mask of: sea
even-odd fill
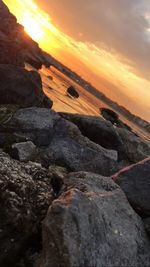
[[[101,115],[99,109],[103,107],[110,108],[111,110],[111,106],[109,106],[98,98],[93,95],[84,88],[64,74],[55,68],[53,67],[47,68],[43,66],[41,70],[39,70],[42,79],[43,89],[45,93],[53,102],[53,110],[57,112],[62,112],[75,113],[87,115],[92,115],[96,116],[101,117]],[[135,133],[143,139],[149,142],[150,142],[150,134],[120,114],[119,115],[120,119],[125,123],[129,125]],[[67,88],[71,85],[75,87],[78,92],[80,96],[78,99],[74,98],[67,94]],[[26,69],[31,70],[35,69],[34,68],[28,64],[26,64]]]

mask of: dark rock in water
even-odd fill
[[[25,164],[11,159],[5,154],[0,151],[0,208],[1,212],[0,227],[0,267],[21,266],[33,266],[35,259],[42,247],[41,240],[41,222],[45,217],[48,208],[52,201],[50,179],[47,169],[42,168],[40,164],[32,163]]]
[[[10,152],[12,158],[17,159],[20,161],[25,162],[31,161],[34,160],[37,154],[37,149],[35,145],[30,141],[26,142],[18,143],[12,145]]]
[[[135,267],[150,266],[150,242],[145,232],[142,220],[139,217],[132,209],[122,191],[111,179],[90,173],[79,172],[70,174],[66,183],[68,190],[52,203],[49,209],[46,217],[43,223],[43,251],[40,260],[36,266],[49,267],[59,266],[64,267],[84,266],[89,267],[93,266],[96,267],[120,267],[130,266]]]
[[[7,65],[1,64],[0,67],[0,96],[1,94],[0,100],[0,104],[17,104],[23,107],[34,106],[44,106],[43,101],[46,96],[45,95],[42,89],[42,84],[40,75],[35,71],[30,71],[30,72],[22,68],[13,66],[14,65]]]
[[[121,139],[123,144],[124,144],[124,148],[125,152],[128,157],[129,161],[132,163],[137,163],[137,162],[142,160],[150,156],[150,143],[144,140],[139,137],[138,137],[133,133],[125,129],[117,128],[116,127],[116,131],[119,135],[120,139]]]
[[[110,109],[106,108],[100,108],[101,115],[107,120],[111,122],[113,124],[118,123],[118,121],[119,117],[117,113]]]
[[[72,86],[71,86],[67,89],[67,93],[73,97],[75,98],[79,98],[79,94],[76,89]]]
[[[61,113],[63,112],[59,113],[62,117],[72,122],[77,125],[83,135],[87,137],[92,141],[98,144],[107,149],[112,149],[117,151],[118,153],[119,160],[125,159],[129,159],[128,158],[125,152],[124,143],[123,143],[121,138],[115,129],[110,122],[107,121],[102,118],[94,116],[80,115],[81,114]]]
[[[150,238],[150,216],[149,218],[143,219],[145,229],[149,236]]]
[[[150,216],[150,157],[136,164],[130,166],[122,170],[118,173],[116,174],[112,177],[115,182],[120,186],[126,195],[131,206],[135,209],[138,214],[143,217],[147,217]]]
[[[53,80],[53,77],[49,75],[46,77],[50,80]]]

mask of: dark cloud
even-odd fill
[[[60,29],[71,36],[75,39],[80,41],[93,43],[100,47],[104,47],[111,52],[117,52],[121,57],[125,61],[133,67],[135,71],[147,78],[150,79],[150,38],[148,41],[148,35],[146,31],[149,26],[148,23],[144,15],[149,12],[150,13],[150,0],[81,0],[77,1],[73,0],[36,0],[42,7],[46,7],[54,23],[58,25]]]

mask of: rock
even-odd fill
[[[34,264],[33,260],[38,254],[41,249],[41,223],[45,216],[48,208],[52,201],[50,179],[48,170],[42,168],[40,164],[32,163],[21,163],[18,161],[10,159],[7,154],[0,151],[0,208],[1,212],[0,227],[0,267],[13,266],[29,266],[33,266]]]
[[[53,80],[53,77],[49,75],[46,77],[50,80]]]
[[[115,129],[110,122],[107,121],[102,118],[94,116],[80,115],[81,114],[64,113],[60,112],[59,114],[64,118],[74,123],[80,130],[83,135],[87,137],[92,141],[98,144],[107,149],[112,149],[117,151],[118,152],[119,160],[126,159],[127,159],[127,155],[125,153],[124,145],[119,135]]]
[[[117,162],[118,158],[116,150],[108,150],[94,143],[82,135],[78,128],[72,123],[60,117],[58,114],[51,110],[42,108],[35,108],[18,109],[9,122],[1,127],[0,128],[0,136],[4,137],[5,133],[5,140],[3,140],[3,146],[9,143],[13,143],[18,142],[19,137],[25,138],[25,141],[32,141],[36,146],[41,147],[41,151],[40,155],[42,164],[47,167],[50,165],[57,165],[68,168],[69,170],[76,171],[83,170],[87,171],[91,171],[105,175],[109,175],[117,171]]]
[[[42,88],[42,84],[40,75],[36,72],[34,71],[30,71],[30,72],[22,68],[16,67],[12,65],[6,65],[2,64],[4,65],[0,65],[0,96],[1,94],[0,100],[0,104],[17,104],[23,107],[36,106],[43,106],[43,101],[45,97],[45,95],[43,92]]]
[[[106,108],[100,108],[101,115],[107,120],[111,122],[113,124],[118,123],[118,121],[119,117],[117,113],[110,109]]]
[[[51,141],[47,149],[44,149],[41,155],[42,160],[43,164],[47,166],[52,165],[58,165],[66,168],[71,171],[82,171],[80,170],[89,171],[105,175],[109,175],[114,172],[117,167],[117,162],[118,158],[116,150],[108,150],[94,143],[87,138],[83,136],[77,127],[73,124],[61,118],[58,123],[55,124],[55,131],[51,139]]]
[[[116,129],[121,139],[124,144],[125,152],[128,156],[128,158],[131,163],[135,163],[144,159],[150,156],[150,143],[141,139],[142,138],[138,137],[134,134],[125,129],[117,128]]]
[[[23,162],[26,162],[34,160],[37,154],[37,149],[35,145],[30,141],[26,142],[18,143],[12,145],[11,151],[10,153],[12,158],[16,159]]]
[[[120,186],[126,195],[131,206],[135,209],[138,214],[143,217],[147,217],[150,216],[150,157],[136,164],[130,166],[122,170],[118,173],[116,174],[112,177],[115,182]]]
[[[71,86],[67,89],[67,93],[73,97],[75,98],[79,98],[79,94],[76,89],[72,86]]]
[[[43,104],[45,108],[50,108],[51,109],[53,105],[53,101],[46,96],[45,96],[43,100]]]
[[[47,267],[60,266],[64,267],[85,266],[89,267],[93,266],[98,267],[123,267],[128,266],[137,267],[150,265],[150,242],[144,230],[143,223],[136,213],[131,208],[125,196],[118,186],[116,185],[108,178],[89,173],[79,172],[81,173],[73,173],[68,176],[68,190],[52,203],[49,209],[46,217],[43,223],[43,251],[37,266]]]
[[[144,225],[146,231],[150,238],[150,217],[148,218],[143,219]]]

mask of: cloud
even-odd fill
[[[71,36],[77,41],[87,42],[92,43],[101,48],[101,47],[112,53],[116,53],[122,61],[124,61],[134,68],[134,72],[136,72],[150,80],[150,38],[147,30],[150,26],[147,18],[150,13],[150,0],[83,0],[78,1],[70,0],[36,0],[42,7],[46,7],[54,23],[58,25],[61,30]]]

